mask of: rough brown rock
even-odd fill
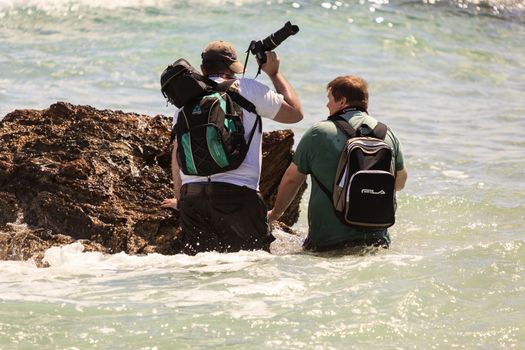
[[[260,186],[263,197],[269,208],[273,207],[278,188],[280,181],[292,159],[293,152],[291,152],[294,142],[294,135],[292,131],[288,129],[286,130],[279,130],[269,133],[265,133],[262,146],[263,150],[263,156]],[[279,220],[287,226],[291,226],[297,222],[300,212],[299,207],[302,195],[307,186],[305,181],[299,191],[299,193]]]
[[[7,115],[0,123],[0,259],[18,259],[39,258],[49,246],[67,244],[80,239],[88,249],[114,253],[123,251],[129,254],[157,252],[168,255],[177,253],[174,243],[180,232],[176,213],[159,207],[160,202],[171,194],[169,137],[171,118],[159,115],[154,117],[108,110],[98,110],[89,106],[78,106],[60,102],[44,110],[17,110]],[[279,181],[291,159],[293,135],[290,129],[263,134],[263,171],[261,177],[261,193],[271,208]],[[297,221],[299,210],[298,198],[282,218],[283,224],[290,226]]]
[[[0,228],[5,226],[8,223],[15,222],[17,218],[18,206],[18,202],[15,195],[11,193],[5,192],[0,192]]]

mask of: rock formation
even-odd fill
[[[160,208],[160,202],[171,194],[170,151],[169,139],[171,118],[159,115],[154,117],[108,110],[98,110],[89,106],[78,106],[60,102],[44,110],[17,110],[7,115],[0,123],[0,259],[24,260],[34,257],[38,263],[49,246],[67,244],[79,239],[87,249],[110,253],[125,252],[129,254],[157,253],[172,254],[177,253],[174,243],[180,233],[177,212]],[[268,205],[272,206],[278,184],[291,159],[293,136],[292,130],[281,130],[263,134],[263,169],[261,181],[261,192]],[[282,227],[291,226],[298,219],[300,195],[282,218]]]

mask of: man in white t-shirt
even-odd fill
[[[248,152],[242,164],[236,169],[206,177],[185,175],[180,171],[176,156],[177,146],[175,141],[172,154],[172,172],[174,187],[174,197],[163,201],[162,207],[179,209],[182,235],[179,239],[181,251],[191,255],[205,251],[213,251],[228,252],[261,249],[269,251],[270,243],[275,239],[269,231],[266,206],[259,193],[259,184],[262,156],[262,133],[257,129],[250,144]],[[295,91],[279,70],[279,59],[276,52],[266,52],[267,60],[262,69],[272,81],[275,91],[253,79],[240,78],[234,84],[241,96],[254,104],[257,112],[261,117],[284,123],[297,123],[303,118],[300,102]],[[209,42],[202,54],[201,72],[206,76],[218,82],[236,78],[234,74],[243,73],[243,66],[237,59],[237,53],[232,45],[223,41]],[[243,121],[246,141],[256,121],[256,115],[243,109]],[[175,124],[178,112],[173,119]]]

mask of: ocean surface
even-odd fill
[[[370,113],[393,128],[402,142],[409,176],[406,189],[398,194],[397,224],[391,229],[392,245],[388,251],[317,255],[301,252],[301,242],[307,230],[307,200],[302,202],[302,215],[295,227],[303,236],[289,236],[279,231],[271,253],[257,252],[165,256],[156,254],[137,256],[84,253],[79,244],[48,250],[45,258],[51,267],[39,270],[33,262],[0,261],[0,349],[516,349],[525,348],[525,1],[358,0],[354,1],[98,0],[0,0],[0,118],[14,109],[44,109],[58,100],[151,115],[174,113],[159,91],[159,74],[170,63],[182,56],[198,67],[201,49],[211,40],[226,39],[236,46],[242,59],[250,41],[262,39],[289,21],[299,26],[301,31],[278,47],[282,70],[302,99],[306,119],[292,128],[298,139],[310,124],[327,116],[325,84],[338,75],[358,74],[370,83]],[[247,76],[254,77],[257,69],[253,55],[249,62]],[[265,122],[265,131],[284,128],[276,122]],[[256,79],[269,83],[264,74]]]

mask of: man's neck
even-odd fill
[[[340,115],[346,114],[348,112],[353,111],[357,111],[358,109],[354,107],[345,106],[338,111],[329,116],[328,118],[333,117]]]

